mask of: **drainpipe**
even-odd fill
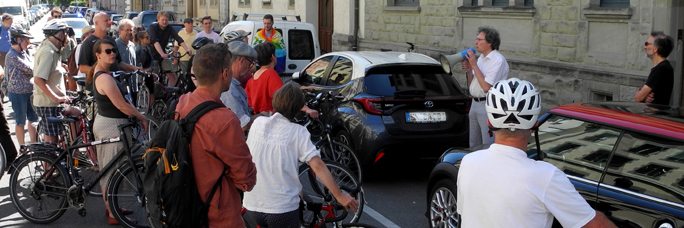
[[[354,41],[352,48],[353,51],[358,51],[359,39],[359,16],[360,18],[359,12],[359,8],[360,0],[355,0],[354,11],[354,32],[353,37]]]

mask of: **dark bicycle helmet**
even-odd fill
[[[15,28],[10,31],[10,37],[11,43],[12,45],[19,44],[16,40],[15,38],[26,38],[33,39],[34,37],[26,30],[19,28]]]
[[[192,45],[191,45],[194,50],[198,50],[202,47],[208,44],[210,44],[214,43],[213,40],[210,39],[206,37],[202,37],[195,39],[192,43]]]

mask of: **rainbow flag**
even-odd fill
[[[277,61],[275,68],[276,71],[279,75],[285,71],[286,61],[286,51],[284,41],[282,36],[277,30],[273,29],[273,32],[270,37],[267,37],[265,33],[265,29],[258,31],[254,37],[255,38],[253,44],[254,46],[260,44],[264,42],[270,42],[274,44],[276,48],[275,53]]]

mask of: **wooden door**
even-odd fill
[[[322,53],[332,52],[332,47],[333,21],[333,0],[319,0],[319,8],[318,12],[319,20],[319,26],[318,30],[319,42]]]

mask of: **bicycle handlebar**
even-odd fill
[[[324,218],[324,223],[338,222],[346,218],[348,214],[347,209],[338,203],[331,204],[331,206],[335,207],[331,210],[342,210],[342,214],[338,216],[330,218]],[[307,210],[314,212],[316,214],[320,214],[321,210],[323,210],[323,203],[313,202],[310,197],[303,197],[304,204]],[[357,186],[356,188],[352,188],[346,185],[339,185],[340,189],[348,192],[350,196],[355,197],[361,191],[361,187]],[[329,193],[324,196],[326,202],[332,201],[332,197]],[[313,224],[315,221],[313,221],[309,224]],[[315,220],[315,216],[314,219]]]

